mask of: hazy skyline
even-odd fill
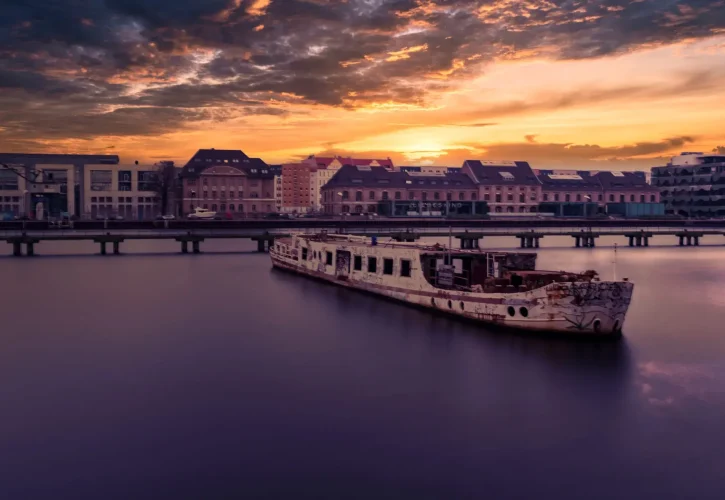
[[[313,154],[333,153],[392,158],[399,164],[459,165],[467,158],[529,160],[534,168],[648,168],[683,150],[710,152],[725,144],[722,117],[725,87],[725,0],[494,0],[489,1],[435,0],[80,0],[72,1],[8,0],[0,20],[0,151],[105,153],[121,155],[123,161],[187,160],[199,147],[240,149],[273,164]]]

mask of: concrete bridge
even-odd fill
[[[478,228],[430,228],[414,231],[407,227],[389,228],[361,228],[346,230],[330,227],[324,229],[331,233],[338,232],[412,242],[424,237],[455,238],[462,249],[476,249],[480,247],[480,240],[486,238],[514,237],[518,239],[521,248],[539,248],[541,239],[553,236],[567,236],[572,238],[575,248],[592,248],[596,246],[596,240],[604,236],[622,236],[630,246],[648,246],[651,239],[657,236],[678,236],[680,246],[698,246],[701,238],[707,235],[725,236],[725,229],[716,229],[696,227],[685,228],[653,227],[637,229],[629,227],[621,228],[606,227],[568,228],[540,228],[524,230],[512,228],[482,230]],[[266,252],[276,239],[291,234],[287,229],[244,229],[212,228],[188,230],[159,227],[145,230],[101,229],[80,230],[73,228],[62,228],[51,230],[0,230],[0,240],[4,240],[13,247],[13,256],[34,255],[36,245],[50,241],[88,241],[99,245],[100,255],[121,254],[121,243],[132,240],[168,240],[179,242],[181,253],[201,253],[201,243],[207,240],[222,239],[248,239],[257,243],[257,251]],[[306,232],[320,231],[307,228]]]

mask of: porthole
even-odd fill
[[[461,300],[460,305],[461,310],[464,310],[464,302],[462,301]]]
[[[514,307],[513,306],[509,306],[507,311],[508,311],[509,316],[514,317],[516,312]]]
[[[452,309],[452,301],[450,300],[448,300],[448,305],[449,309]]]
[[[525,318],[528,317],[528,309],[525,307],[521,307],[519,310],[520,314]]]

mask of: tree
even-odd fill
[[[161,213],[166,214],[167,212],[169,197],[176,185],[177,179],[177,175],[176,168],[173,161],[162,161],[155,164],[156,168],[156,177],[154,185],[154,190],[159,198],[160,202]]]

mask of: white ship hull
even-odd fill
[[[337,285],[361,290],[427,308],[493,325],[525,330],[587,335],[620,335],[633,292],[633,283],[626,281],[607,282],[603,281],[562,282],[550,283],[542,287],[514,293],[487,293],[435,287],[425,278],[420,259],[420,249],[414,246],[346,244],[342,241],[315,241],[293,237],[277,243],[270,250],[271,261],[275,267],[333,283]],[[350,261],[347,266],[340,264],[335,257],[338,252],[348,256],[360,256],[361,260],[373,255],[380,261],[393,259],[392,274],[385,274],[382,266],[371,273],[365,266],[357,270]],[[410,276],[400,277],[401,259],[411,263]],[[307,258],[302,259],[302,247]],[[330,265],[328,253],[333,255]]]

